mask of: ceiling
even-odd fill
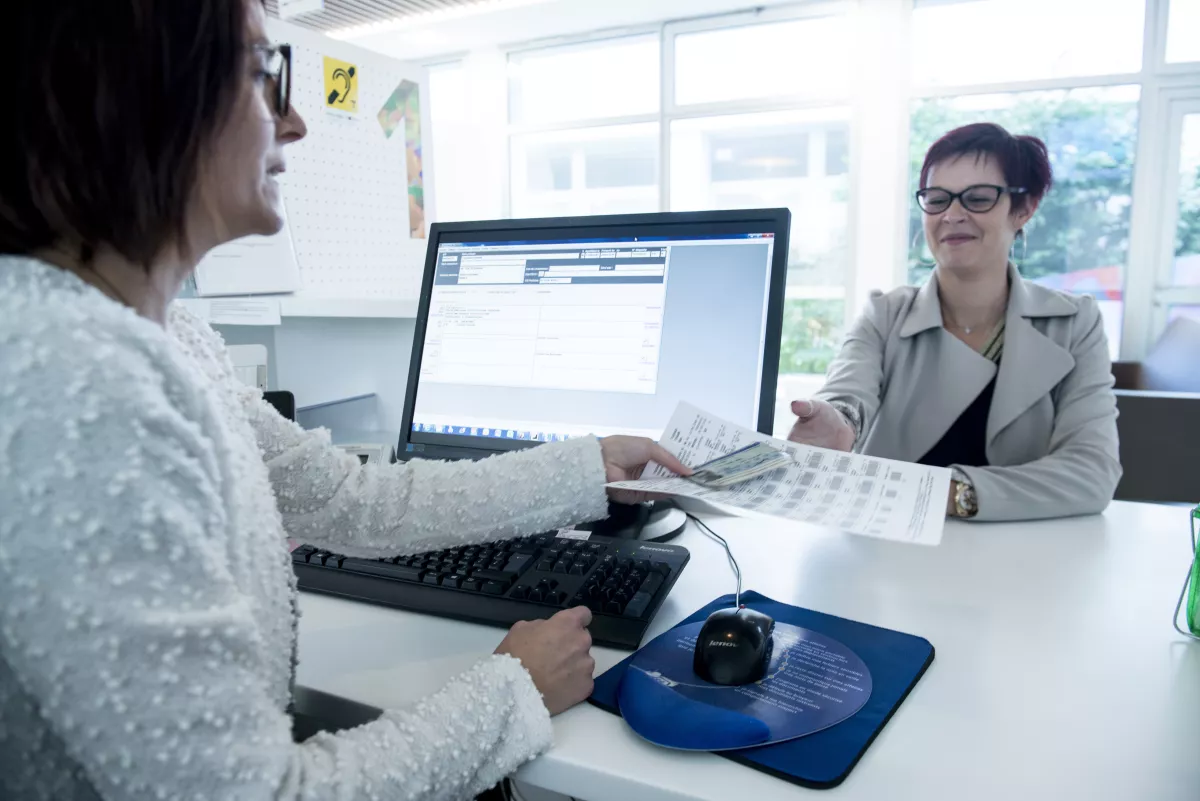
[[[418,19],[441,15],[450,15],[498,4],[490,0],[324,0],[324,10],[294,17],[289,21],[315,30],[328,31],[411,17]],[[274,16],[278,16],[279,0],[266,0],[267,11]]]
[[[483,48],[658,24],[662,22],[743,11],[760,11],[767,7],[794,3],[798,0],[324,0],[324,11],[293,17],[288,22],[306,26],[402,60],[430,61]],[[270,12],[275,15],[278,0],[266,0]]]

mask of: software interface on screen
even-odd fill
[[[752,428],[757,425],[773,237],[762,233],[702,237],[439,243],[412,422],[412,439],[419,442],[424,434],[472,437],[482,447],[489,440],[554,441],[578,436],[623,433],[659,438],[677,404],[683,400]]]

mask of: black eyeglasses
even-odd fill
[[[1005,187],[994,185],[981,184],[970,186],[958,193],[953,193],[941,187],[930,187],[916,191],[916,198],[919,205],[926,214],[938,214],[947,211],[955,199],[959,199],[962,206],[968,211],[975,213],[985,213],[993,209],[1004,194],[1024,194],[1027,190],[1023,187]]]
[[[290,110],[291,71],[292,65],[292,51],[289,44],[281,44],[276,46],[256,45],[255,49],[264,54],[266,63],[265,70],[270,78],[274,88],[275,110],[281,118],[287,116]]]

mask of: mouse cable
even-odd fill
[[[741,608],[740,597],[742,590],[742,577],[739,565],[727,541],[696,516],[688,512],[687,517],[691,520],[704,532],[717,540],[723,545],[730,564],[734,572],[736,579],[735,608]]]

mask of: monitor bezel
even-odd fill
[[[770,269],[760,384],[757,431],[769,435],[773,430],[787,268],[791,214],[787,208],[587,216],[555,218],[528,218],[484,221],[433,223],[430,230],[418,309],[414,324],[412,347],[397,452],[398,458],[473,459],[524,449],[544,443],[425,433],[430,441],[412,442],[412,426],[440,242],[455,242],[455,237],[495,232],[498,239],[517,239],[520,232],[535,232],[540,235],[568,229],[572,238],[613,236],[613,229],[652,226],[666,230],[653,232],[655,236],[670,235],[672,227],[751,225],[759,229],[752,233],[772,233],[774,241]]]

